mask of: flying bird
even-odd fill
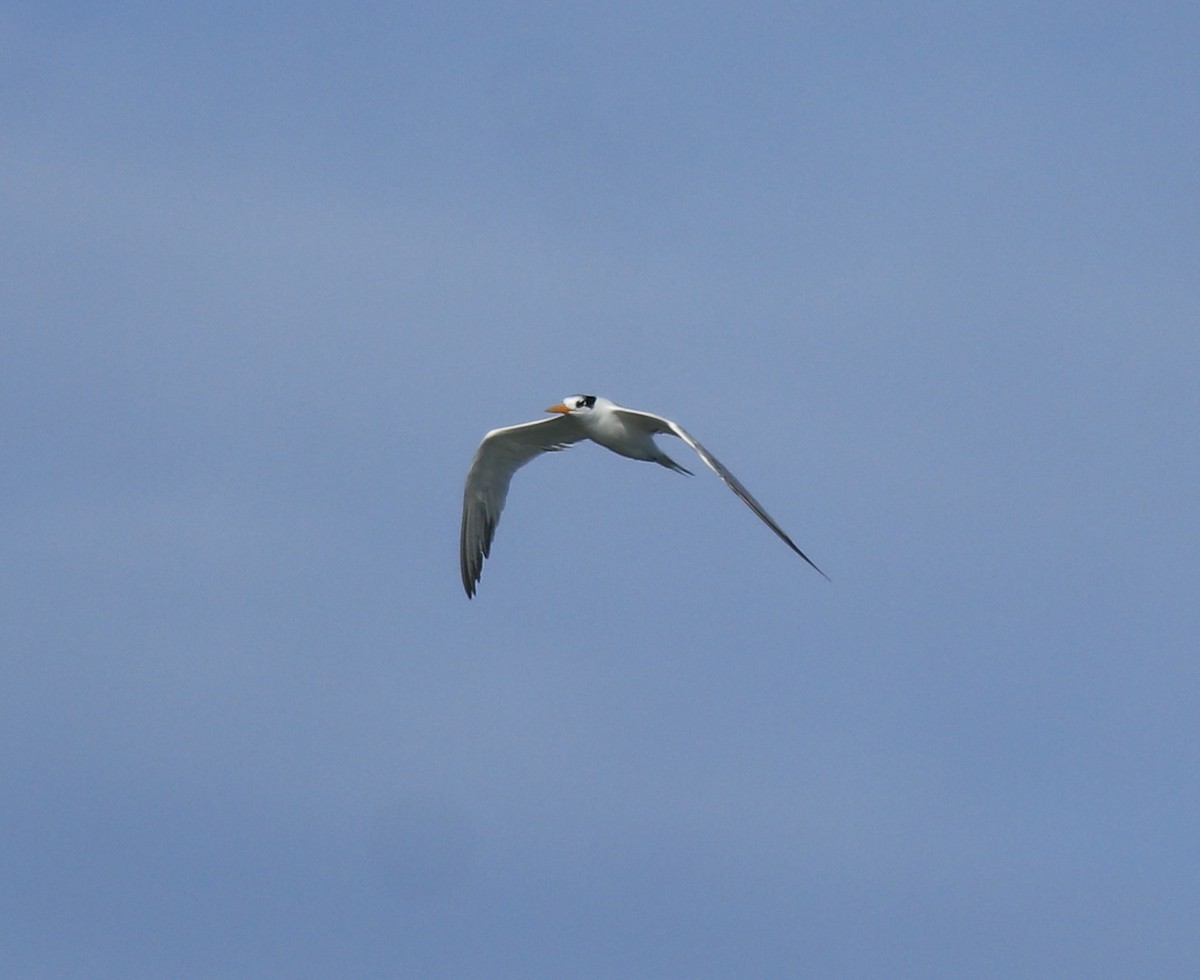
[[[825,573],[801,551],[740,482],[721,462],[677,423],[657,415],[620,406],[607,399],[591,395],[573,395],[546,409],[553,417],[494,429],[486,434],[473,459],[465,484],[460,543],[460,562],[462,582],[469,599],[474,595],[515,471],[542,453],[565,449],[587,438],[618,454],[631,459],[654,462],[676,472],[691,476],[691,472],[669,458],[652,439],[655,434],[673,435],[688,445],[777,536],[827,580]]]

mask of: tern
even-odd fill
[[[462,582],[469,599],[474,596],[515,471],[541,454],[565,449],[586,438],[626,458],[657,463],[680,474],[693,475],[665,454],[654,441],[655,434],[676,436],[689,446],[773,532],[823,577],[829,577],[793,542],[733,474],[702,445],[674,421],[646,412],[622,407],[605,398],[589,395],[572,395],[545,410],[554,416],[495,429],[487,433],[476,451],[465,483],[460,542],[460,562]]]

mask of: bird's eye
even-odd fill
[[[589,395],[590,396],[584,396],[579,399],[580,406],[584,406],[589,408],[593,408],[597,397]]]

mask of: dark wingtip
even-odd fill
[[[790,538],[785,535],[781,535],[790,548],[819,574],[827,581],[831,582],[830,577],[805,554],[802,550],[798,548]]]
[[[832,582],[831,578],[818,566],[802,552],[801,553],[798,548],[797,551],[804,560],[828,582]]]
[[[476,593],[481,576],[481,565],[477,565],[469,571],[464,570],[463,583],[466,594],[468,599],[473,598]]]

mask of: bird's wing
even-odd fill
[[[460,541],[460,562],[462,581],[468,597],[473,596],[503,508],[512,476],[516,470],[544,452],[561,450],[586,437],[576,420],[566,414],[497,429],[487,432],[474,457],[465,483]]]
[[[828,576],[796,545],[733,474],[697,440],[674,421],[649,413],[623,408],[615,410],[633,424],[648,432],[673,435],[679,438],[693,449],[707,466],[722,479],[741,500],[783,541],[821,575],[828,580]]]

